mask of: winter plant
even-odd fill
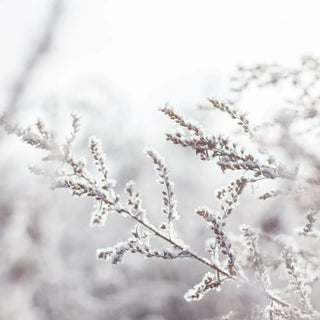
[[[276,86],[295,94],[285,98],[286,107],[280,110],[272,123],[265,123],[258,126],[252,125],[247,114],[238,109],[235,101],[227,102],[215,98],[209,99],[206,111],[217,110],[231,118],[249,141],[250,151],[230,137],[222,135],[210,135],[199,125],[168,105],[159,110],[176,124],[179,129],[166,133],[166,139],[176,145],[193,150],[201,161],[212,161],[224,172],[232,172],[234,179],[226,186],[217,190],[216,197],[220,205],[212,209],[202,205],[194,210],[200,222],[207,224],[210,236],[206,244],[206,256],[201,255],[185,242],[176,230],[179,218],[173,183],[164,160],[155,150],[146,149],[145,153],[153,163],[162,191],[162,205],[163,221],[159,226],[152,222],[143,206],[142,199],[132,180],[125,185],[125,195],[117,194],[114,181],[110,177],[101,140],[91,136],[89,147],[97,172],[90,169],[85,158],[78,157],[73,150],[73,144],[80,127],[78,115],[72,114],[72,132],[61,142],[39,121],[29,128],[23,129],[13,125],[5,115],[1,118],[1,124],[8,133],[17,135],[24,142],[47,153],[43,159],[45,163],[42,167],[34,166],[30,168],[34,174],[43,175],[49,179],[53,189],[62,188],[68,189],[75,196],[88,196],[94,201],[89,226],[98,227],[105,225],[109,214],[116,214],[132,220],[133,227],[129,237],[111,247],[97,249],[97,258],[116,264],[122,262],[127,253],[138,253],[148,258],[175,259],[191,259],[207,268],[207,272],[185,295],[186,301],[198,301],[211,291],[222,291],[227,282],[235,284],[243,290],[247,299],[245,308],[232,310],[221,319],[320,319],[320,313],[315,309],[312,294],[318,290],[320,254],[319,249],[319,231],[316,226],[319,209],[320,158],[317,148],[318,131],[320,119],[319,108],[320,61],[312,57],[304,57],[297,68],[287,68],[277,65],[259,65],[252,68],[240,67],[233,79],[233,90],[239,97],[247,88],[255,86],[261,87]],[[262,227],[245,224],[238,226],[238,233],[228,231],[230,217],[234,214],[246,189],[254,190],[252,196],[264,203],[277,198],[291,206],[290,220],[298,225],[276,232],[274,226]]]

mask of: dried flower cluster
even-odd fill
[[[31,167],[34,173],[48,176],[53,188],[66,188],[75,196],[87,196],[93,199],[93,209],[89,226],[104,226],[109,214],[119,214],[132,220],[134,226],[127,240],[121,241],[111,247],[98,249],[97,258],[116,264],[122,262],[127,253],[138,253],[148,258],[174,259],[183,258],[192,259],[208,269],[201,281],[185,294],[186,301],[198,301],[212,290],[221,291],[225,281],[242,287],[261,298],[248,304],[245,310],[233,310],[221,319],[320,319],[320,315],[312,303],[311,292],[318,289],[320,255],[318,241],[319,233],[316,226],[319,209],[319,174],[320,160],[315,150],[309,150],[296,139],[297,132],[291,129],[295,122],[307,117],[317,121],[320,98],[315,93],[319,78],[320,62],[313,57],[304,57],[300,67],[293,70],[275,65],[262,65],[252,68],[239,68],[239,73],[235,80],[238,84],[236,90],[241,91],[255,81],[260,86],[273,85],[285,80],[301,90],[300,99],[290,102],[302,111],[286,121],[276,121],[274,125],[280,127],[281,135],[278,144],[288,154],[294,154],[308,170],[304,171],[279,162],[264,149],[256,154],[246,152],[244,147],[222,135],[209,135],[197,124],[167,105],[159,111],[177,123],[180,129],[166,134],[166,139],[177,145],[191,149],[204,161],[214,161],[222,172],[233,170],[235,177],[227,186],[217,190],[216,195],[219,207],[210,209],[203,206],[196,209],[195,213],[207,222],[210,234],[207,244],[208,257],[203,257],[176,235],[175,226],[179,218],[174,191],[174,186],[163,158],[150,148],[145,151],[152,161],[162,189],[162,211],[165,218],[158,228],[151,222],[132,181],[125,186],[126,200],[115,191],[115,182],[110,178],[101,141],[93,136],[89,141],[89,147],[98,176],[89,171],[86,159],[77,157],[73,152],[73,142],[79,130],[79,118],[72,114],[72,132],[62,143],[39,121],[31,128],[24,129],[11,125],[4,116],[0,123],[8,133],[17,135],[25,142],[48,153],[43,160],[57,163],[57,167]],[[297,211],[301,210],[306,216],[305,224],[283,235],[270,233],[248,225],[239,225],[239,234],[229,234],[228,219],[239,204],[239,199],[248,187],[262,182],[269,181],[274,188],[256,196],[257,201],[269,201],[281,197],[285,201],[293,203]],[[253,128],[246,114],[241,112],[231,104],[211,98],[207,109],[218,110],[233,118],[253,143],[259,144],[259,139],[254,139],[259,128]],[[164,246],[160,246],[153,239],[161,239]],[[263,247],[275,247],[270,252]]]

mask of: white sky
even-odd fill
[[[226,89],[226,81],[236,64],[244,63],[250,65],[256,62],[287,62],[296,61],[301,54],[319,54],[320,50],[319,38],[320,22],[319,16],[320,2],[315,0],[291,1],[270,0],[266,1],[248,0],[163,0],[159,1],[145,0],[82,0],[66,0],[64,13],[50,57],[41,64],[31,85],[30,95],[39,96],[81,96],[92,83],[101,83],[130,110],[154,110],[167,102],[180,108],[186,104],[190,106],[204,101],[207,96],[223,95]],[[0,69],[0,100],[3,105],[11,84],[18,74],[26,55],[36,40],[47,15],[50,0],[0,0]]]

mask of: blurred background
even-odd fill
[[[183,150],[166,142],[164,133],[174,126],[157,109],[167,103],[197,120],[210,132],[233,132],[223,115],[199,110],[198,106],[207,104],[207,97],[229,98],[229,79],[238,64],[274,63],[294,64],[302,54],[319,54],[318,32],[320,28],[318,1],[190,0],[161,1],[99,0],[0,0],[0,111],[9,114],[11,119],[23,126],[28,126],[40,117],[47,125],[60,135],[68,134],[71,123],[70,112],[76,112],[81,118],[82,128],[76,144],[76,154],[88,156],[87,140],[93,134],[102,139],[112,177],[118,181],[117,187],[121,193],[126,182],[131,179],[136,181],[151,220],[158,221],[161,195],[151,163],[143,153],[145,146],[153,147],[166,158],[172,179],[176,184],[176,192],[181,219],[179,232],[183,239],[202,254],[205,240],[210,236],[205,224],[192,214],[198,205],[216,206],[215,191],[230,180],[231,175],[222,175],[212,163],[203,163],[189,150]],[[2,129],[0,136],[0,172],[0,319],[61,319],[129,320],[218,319],[236,297],[226,299],[215,293],[209,294],[199,303],[186,303],[183,298],[184,293],[201,279],[206,270],[192,261],[151,261],[139,256],[127,256],[123,265],[115,266],[96,260],[96,248],[107,247],[127,238],[131,222],[110,216],[104,228],[90,229],[89,222],[92,204],[90,200],[73,198],[64,190],[51,192],[47,182],[29,173],[28,166],[39,162],[43,154],[23,144],[15,137],[6,135]],[[278,102],[277,97],[268,95],[268,100],[251,91],[240,105],[250,113],[250,118],[259,121],[269,115]],[[264,218],[254,217],[245,202],[237,219],[250,216],[251,220]]]

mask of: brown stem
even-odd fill
[[[124,209],[120,209],[119,212],[123,212],[127,214],[132,218],[159,237],[168,242],[174,247],[178,248],[182,251],[186,249],[184,248],[180,245],[164,235],[151,225],[148,224],[136,216],[132,215],[129,211]],[[190,256],[209,267],[224,275],[229,278],[232,278],[227,272],[221,269],[215,265],[209,262],[204,258],[199,256],[199,255],[194,252],[190,250],[187,251],[190,253]]]

